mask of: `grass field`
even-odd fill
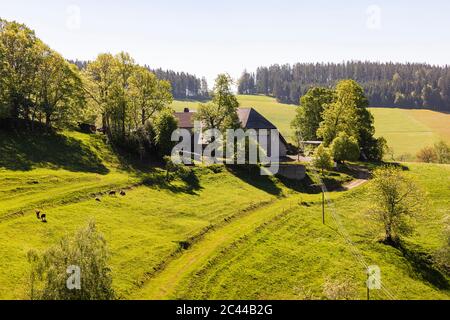
[[[321,210],[319,203],[310,207],[297,209],[270,222],[261,229],[251,232],[243,239],[238,240],[224,248],[221,252],[203,263],[183,279],[178,281],[179,284],[172,297],[187,299],[231,299],[238,297],[245,299],[324,299],[323,286],[326,279],[342,280],[350,278],[355,284],[354,299],[366,299],[364,270],[355,258],[347,243],[336,232],[337,226],[329,216],[327,226],[322,225],[320,220]],[[334,203],[336,213],[367,264],[381,266],[383,283],[387,291],[372,291],[372,299],[385,299],[392,295],[398,299],[450,299],[448,281],[435,276],[433,272],[418,268],[419,258],[414,262],[401,255],[398,250],[381,244],[375,241],[377,232],[373,230],[363,208],[368,208],[367,187],[363,187],[336,199]],[[450,166],[444,167],[410,164],[410,175],[416,179],[422,187],[430,191],[431,208],[419,220],[417,234],[407,239],[408,246],[417,252],[435,249],[442,245],[443,240],[440,236],[442,229],[442,221],[450,206],[450,178],[444,181],[446,191],[442,192],[440,175],[450,176]]]
[[[358,264],[348,245],[336,232],[337,227],[330,217],[326,227],[321,224],[321,209],[318,203],[302,208],[280,203],[258,213],[265,216],[265,225],[249,228],[251,221],[243,220],[244,226],[235,237],[232,233],[238,226],[231,226],[207,237],[150,282],[135,297],[139,298],[218,299],[304,299],[325,299],[322,290],[325,279],[339,279],[352,278],[356,286],[354,299],[365,299],[366,293],[364,286],[365,277],[363,268]],[[449,284],[430,272],[417,267],[418,261],[411,262],[400,255],[399,251],[376,242],[377,232],[372,229],[364,210],[369,204],[366,199],[367,187],[336,198],[335,203],[336,212],[367,263],[379,265],[383,271],[383,282],[389,293],[377,291],[372,294],[373,299],[387,299],[390,295],[402,299],[450,299]],[[425,189],[430,191],[431,208],[419,220],[417,233],[406,241],[413,250],[429,252],[438,248],[443,244],[441,224],[450,204],[448,191],[442,192],[440,176],[450,176],[450,167],[410,164],[410,175]],[[450,187],[450,180],[446,179],[444,184]]]
[[[437,141],[441,139],[450,142],[450,114],[441,113],[428,110],[414,110],[379,108],[372,108],[370,109],[374,116],[377,136],[384,136],[388,141],[389,145],[393,148],[395,157],[404,159],[413,160],[418,151],[423,147],[432,145]],[[253,107],[275,124],[288,141],[293,141],[293,134],[290,124],[295,115],[295,106],[277,103],[274,98],[262,96],[252,96],[242,95],[238,97],[241,107]],[[180,111],[185,107],[195,110],[198,106],[198,103],[194,102],[175,101],[173,107]]]
[[[28,264],[25,256],[30,249],[43,250],[95,219],[110,248],[114,288],[121,299],[215,298],[236,299],[298,299],[311,297],[323,299],[322,288],[327,278],[352,278],[357,288],[354,298],[364,298],[364,271],[359,267],[348,246],[338,233],[330,217],[326,226],[321,223],[320,195],[305,185],[222,167],[212,169],[200,167],[194,169],[194,177],[187,181],[177,180],[171,183],[164,182],[164,172],[160,169],[138,167],[116,155],[100,137],[73,132],[65,132],[60,135],[29,138],[2,133],[0,139],[0,299],[27,299]],[[398,250],[379,244],[371,231],[363,208],[367,207],[366,186],[349,192],[330,192],[337,212],[355,245],[369,263],[382,266],[384,283],[399,298],[450,299],[449,279],[420,261],[408,258]],[[442,219],[450,206],[450,166],[409,164],[409,172],[431,196],[428,210],[418,223],[417,234],[407,240],[412,252],[432,253],[444,243]],[[40,223],[33,214],[36,207],[47,213],[48,224]],[[105,192],[123,189],[128,193],[125,197],[107,196]],[[331,173],[328,177],[343,182],[351,178],[344,174]],[[387,294],[379,292],[373,298],[385,300]],[[101,197],[101,202],[94,201],[95,196]]]
[[[376,132],[377,136],[383,136],[387,139],[389,144],[394,150],[396,158],[404,154],[411,159],[416,155],[419,150],[426,146],[430,146],[441,139],[450,142],[450,114],[441,113],[428,110],[415,110],[376,108],[370,108],[375,118]]]
[[[227,171],[217,172],[199,168],[195,172],[197,181],[166,183],[159,178],[165,174],[157,169],[141,172],[125,167],[97,137],[77,133],[67,132],[61,137],[71,138],[79,142],[90,158],[97,158],[102,168],[101,173],[91,172],[93,162],[71,158],[77,154],[67,153],[67,139],[55,145],[49,137],[35,138],[35,144],[42,144],[41,148],[54,149],[53,156],[62,160],[49,163],[33,159],[31,154],[23,153],[21,159],[28,164],[26,169],[13,167],[21,164],[17,162],[8,162],[12,154],[0,153],[0,191],[2,196],[0,205],[0,299],[25,299],[28,267],[25,254],[32,248],[40,250],[58,242],[61,237],[71,233],[83,226],[91,219],[95,219],[100,229],[105,235],[112,252],[112,265],[115,287],[120,297],[127,297],[156,269],[180,249],[180,242],[190,241],[216,225],[224,224],[224,219],[231,219],[263,207],[278,199],[289,195],[290,190],[277,180],[266,177],[251,179],[245,175]],[[2,134],[0,149],[8,150],[27,149],[19,141],[23,138]],[[103,194],[101,203],[95,201],[95,194],[130,187],[126,197],[110,197]],[[48,217],[49,224],[41,224],[34,215],[35,207],[44,210]],[[66,165],[72,160],[72,166]],[[23,214],[15,214],[21,210]]]

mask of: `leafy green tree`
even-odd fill
[[[310,89],[301,99],[299,108],[297,108],[296,115],[290,126],[297,132],[301,133],[301,134],[305,140],[318,140],[317,132],[323,119],[322,114],[325,108],[334,101],[334,91],[326,88],[315,87]]]
[[[323,118],[318,131],[317,135],[322,138],[327,146],[342,132],[346,133],[347,135],[356,137],[362,153],[363,157],[369,160],[381,161],[383,154],[383,140],[375,139],[374,117],[367,108],[369,104],[362,87],[356,82],[352,80],[344,80],[339,82],[336,88],[335,101],[327,106],[322,114]]]
[[[201,104],[196,115],[196,119],[204,122],[207,129],[218,129],[224,131],[227,129],[235,129],[240,127],[240,123],[237,111],[239,104],[236,97],[232,91],[232,80],[229,75],[222,74],[217,77],[213,92],[213,98],[211,102],[206,104]]]
[[[336,100],[326,108],[323,113],[323,120],[320,125],[317,135],[322,138],[326,146],[330,145],[340,132],[344,132],[350,136],[357,136],[358,121],[357,116],[357,104],[362,98],[358,95],[359,91],[356,89],[352,80],[340,81],[336,88]]]
[[[134,60],[128,53],[122,52],[115,56],[115,65],[114,72],[115,80],[113,84],[112,116],[111,119],[114,139],[121,143],[125,143],[128,133],[132,128],[129,120],[130,112],[129,94],[130,80],[136,69],[136,65]]]
[[[84,76],[84,89],[87,95],[96,107],[93,109],[97,109],[97,113],[101,115],[103,127],[108,129],[108,135],[111,136],[110,127],[110,121],[112,110],[111,106],[113,103],[113,99],[112,95],[114,83],[116,79],[114,71],[115,59],[113,55],[109,54],[100,54],[95,61],[92,62],[87,65]]]
[[[369,212],[374,219],[380,224],[384,231],[384,243],[392,245],[397,245],[401,236],[409,235],[413,232],[412,219],[422,211],[424,204],[425,198],[422,192],[411,179],[406,176],[399,168],[390,166],[377,169],[374,171],[370,191],[370,198],[373,205]]]
[[[40,112],[42,112],[45,118],[45,125],[50,128],[53,122],[63,123],[68,122],[76,116],[84,104],[82,90],[82,82],[76,66],[72,65],[67,62],[58,54],[46,47],[38,72],[38,78],[36,82],[38,86],[37,103]],[[33,113],[33,120],[35,116]]]
[[[137,67],[130,79],[130,98],[132,105],[133,118],[135,127],[144,126],[147,121],[158,112],[162,111],[172,103],[173,99],[171,92],[171,87],[169,82],[160,80],[146,68],[142,67]]]
[[[331,154],[330,150],[322,145],[320,145],[316,150],[314,154],[312,163],[314,167],[320,170],[321,170],[323,176],[324,171],[333,168],[333,163]]]
[[[338,136],[340,132],[344,132],[350,136],[358,136],[358,119],[357,108],[366,106],[368,102],[365,98],[363,90],[352,80],[343,80],[338,83],[336,90],[335,101],[326,108],[323,113],[323,119],[318,130],[317,135],[322,138],[326,146],[330,145],[333,140]]]
[[[434,145],[434,148],[437,162],[441,164],[446,164],[450,163],[450,147],[445,141],[441,140]]]
[[[346,161],[355,161],[359,159],[360,155],[360,148],[357,139],[349,136],[345,132],[341,132],[338,136],[332,143],[330,148],[333,156],[334,160],[339,162]]]
[[[112,285],[112,281],[111,270],[108,265],[109,255],[105,239],[98,232],[94,222],[90,222],[88,226],[80,230],[73,237],[65,237],[56,245],[50,248],[41,254],[33,250],[28,253],[28,260],[31,264],[30,281],[30,298],[33,300],[111,300],[115,298],[115,294]],[[69,271],[75,273],[77,267],[80,272],[80,282],[77,288],[76,279],[71,282]],[[74,287],[69,287],[68,283],[74,284]],[[76,267],[72,271],[72,267]]]
[[[0,48],[2,57],[1,61],[0,76],[2,79],[2,89],[0,95],[2,99],[2,113],[6,116],[16,119],[21,118],[28,119],[32,102],[32,97],[36,90],[35,85],[35,81],[41,57],[40,52],[40,47],[44,44],[36,37],[35,33],[24,25],[14,22],[9,22],[0,19]]]
[[[178,129],[178,123],[176,118],[171,110],[167,110],[162,112],[156,117],[154,122],[155,138],[155,144],[161,156],[166,156],[171,154],[172,150],[175,145],[175,142],[171,141],[172,133]]]

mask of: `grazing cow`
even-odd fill
[[[126,192],[122,190],[120,193],[121,196],[126,196]]]
[[[40,213],[42,213],[38,210],[35,210],[37,219],[41,219]]]
[[[116,196],[116,191],[113,191],[109,192],[109,195],[112,196]]]
[[[41,221],[45,223],[47,223],[46,214],[42,214],[41,217]]]

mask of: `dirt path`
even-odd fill
[[[359,187],[368,182],[368,179],[356,179],[344,185],[343,187],[345,191],[348,191],[353,189]]]
[[[353,165],[355,166],[350,166],[351,169],[357,172],[357,179],[354,180],[344,185],[343,188],[346,191],[348,191],[361,186],[369,181],[370,177],[370,173],[368,169],[361,166],[359,166]]]

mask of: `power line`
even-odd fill
[[[331,217],[338,229],[337,232],[344,239],[356,261],[365,269],[363,270],[368,270],[369,266],[365,260],[364,256],[360,252],[360,251],[351,239],[338,214],[334,204],[329,197],[329,193],[319,173],[315,169],[314,172],[320,184],[322,192],[325,197],[327,205],[330,209]],[[392,300],[396,300],[395,295],[385,286],[381,282],[381,290],[388,298]]]

